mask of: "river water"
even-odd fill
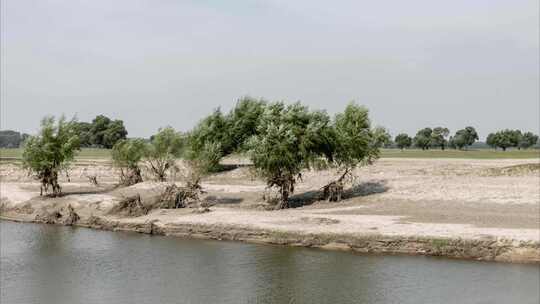
[[[525,303],[538,304],[540,299],[540,266],[465,261],[424,257],[362,255],[350,253],[219,241],[190,240],[130,233],[98,231],[88,229],[36,224],[24,224],[1,221],[0,303],[48,304],[79,303],[320,303]]]

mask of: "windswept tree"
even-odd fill
[[[146,152],[146,144],[144,140],[140,139],[127,139],[118,141],[113,147],[112,152],[113,165],[120,170],[120,185],[129,186],[143,181],[141,170],[141,162]]]
[[[203,153],[211,144],[215,148],[219,148],[219,156],[214,164],[210,165],[216,169],[217,169],[219,163],[219,159],[223,156],[233,151],[232,141],[229,132],[228,123],[226,118],[218,107],[211,115],[210,115],[200,121],[192,131],[188,134],[187,139],[190,153],[196,154]]]
[[[433,129],[431,136],[431,142],[432,146],[436,146],[441,148],[441,150],[445,150],[446,144],[447,146],[448,142],[447,138],[450,132],[448,128],[441,127],[437,127]]]
[[[41,128],[38,135],[29,137],[25,144],[22,157],[23,161],[23,167],[29,170],[41,183],[41,188],[40,195],[47,193],[50,186],[52,189],[52,195],[56,196],[61,194],[61,187],[58,181],[59,173],[63,170],[67,170],[70,163],[74,158],[76,151],[80,148],[79,138],[75,127],[76,121],[73,119],[68,121],[62,116],[57,122],[53,116],[43,118],[41,124]]]
[[[184,148],[184,138],[182,134],[176,131],[171,127],[161,128],[152,138],[151,141],[147,146],[145,153],[145,159],[148,165],[150,171],[158,181],[166,181],[168,171],[177,169],[176,163],[176,159],[181,156]]]
[[[478,135],[474,127],[469,126],[464,129],[458,130],[453,137],[451,137],[450,141],[450,145],[455,148],[460,149],[460,150],[467,147],[471,145],[477,140],[479,139]]]
[[[372,131],[367,109],[354,103],[350,103],[343,112],[336,115],[333,124],[333,139],[330,146],[333,150],[329,159],[333,165],[337,167],[340,173],[340,177],[323,188],[323,198],[332,201],[340,201],[342,197],[345,181],[354,177],[353,173],[354,169],[361,165],[370,164],[379,157],[379,149],[388,138],[387,133],[376,128]]]
[[[433,130],[430,128],[426,128],[419,130],[414,138],[414,145],[419,148],[423,150],[427,150],[430,148],[432,141],[432,134]]]
[[[412,143],[412,138],[408,135],[404,133],[401,133],[396,136],[394,140],[398,148],[400,148],[402,151],[404,148],[408,148],[411,147]]]
[[[275,208],[284,208],[289,206],[289,197],[294,191],[295,183],[301,176],[301,171],[311,167],[320,157],[322,151],[331,149],[322,146],[328,140],[323,138],[330,131],[330,118],[323,112],[310,112],[307,107],[298,103],[287,105],[280,102],[269,104],[262,115],[257,130],[257,134],[250,138],[248,145],[250,157],[257,172],[266,180],[267,188],[278,187],[281,199]]]
[[[250,137],[256,134],[258,124],[261,116],[264,112],[267,102],[263,100],[259,100],[249,97],[244,97],[238,100],[235,106],[226,117],[229,137],[231,144],[230,151],[223,151],[226,152],[239,152],[245,150],[245,144]]]

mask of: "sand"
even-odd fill
[[[114,188],[117,172],[107,164],[102,162],[79,164],[70,172],[70,183],[64,176],[62,185],[66,196],[58,198],[39,198],[39,185],[13,164],[0,165],[2,217],[15,220],[35,221],[37,214],[43,210],[60,209],[70,204],[81,217],[80,224],[97,228],[124,230],[175,235],[276,243],[377,252],[428,254],[491,260],[540,262],[540,173],[535,166],[540,160],[393,159],[381,159],[374,165],[356,170],[357,178],[347,191],[346,199],[338,203],[317,200],[319,189],[338,174],[333,170],[305,172],[291,200],[297,208],[275,211],[265,210],[266,204],[262,199],[265,188],[264,182],[253,176],[251,169],[244,163],[229,170],[207,177],[203,182],[205,202],[210,205],[210,213],[193,213],[194,209],[154,210],[145,216],[124,218],[108,214],[109,210],[124,197],[139,193],[145,200],[159,195],[165,184],[150,181],[125,188]],[[98,175],[99,187],[91,186],[85,178],[90,174]],[[452,250],[440,246],[440,239],[453,246]],[[361,240],[379,240],[368,244]],[[532,170],[522,170],[532,164]],[[94,223],[98,217],[100,225]]]

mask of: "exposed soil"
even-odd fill
[[[57,198],[39,197],[39,185],[14,164],[0,164],[0,191],[2,217],[14,220],[47,222],[79,225],[112,230],[132,230],[147,233],[226,239],[374,252],[425,254],[488,260],[540,262],[540,160],[391,159],[381,159],[374,165],[357,170],[357,180],[345,190],[345,200],[338,202],[319,201],[320,189],[339,174],[330,170],[304,173],[291,199],[294,209],[267,212],[268,206],[262,198],[265,191],[265,183],[254,176],[246,160],[230,159],[225,161],[224,170],[203,180],[203,202],[209,209],[196,206],[179,209],[156,209],[133,216],[124,216],[111,211],[127,198],[140,195],[141,204],[147,204],[158,198],[167,184],[148,181],[128,187],[116,187],[118,173],[106,162],[90,161],[76,164],[70,173],[70,182],[64,176],[61,181],[65,195]],[[99,187],[90,183],[87,175],[96,176]],[[176,182],[180,187],[184,182],[180,175]],[[144,180],[150,179],[143,170]]]

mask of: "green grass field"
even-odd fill
[[[402,151],[397,149],[383,149],[381,155],[382,158],[450,158],[473,159],[519,159],[540,158],[540,150],[536,149],[524,150],[509,150],[504,152],[500,150],[484,149],[470,150],[466,151],[450,150],[440,151],[442,150],[429,150],[425,151],[413,149],[410,149]],[[76,158],[81,160],[88,159],[108,159],[111,157],[110,150],[102,149],[82,149],[78,154]],[[20,159],[22,155],[22,149],[0,149],[0,159]]]
[[[425,150],[409,149],[402,151],[398,149],[383,149],[381,155],[382,158],[450,158],[473,159],[519,159],[540,158],[540,150],[536,149],[522,150],[507,150],[507,151],[488,149],[480,149],[463,151],[459,150]]]

